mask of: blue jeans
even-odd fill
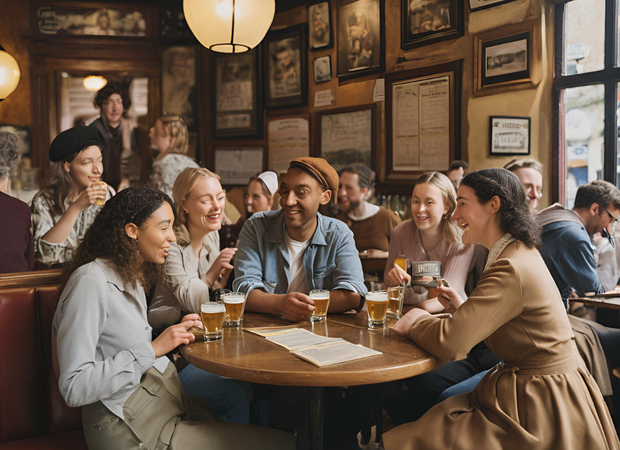
[[[180,371],[179,376],[183,388],[188,395],[202,398],[206,400],[214,411],[218,414],[227,422],[249,424],[249,406],[252,396],[252,388],[248,383],[218,376],[200,369],[190,364]]]
[[[475,375],[459,383],[448,388],[441,393],[436,402],[439,403],[448,398],[457,395],[470,392],[474,389],[482,378],[489,370],[486,370]]]

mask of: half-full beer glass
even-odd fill
[[[400,286],[390,287],[387,289],[388,301],[387,317],[393,318],[400,319],[402,315],[402,311],[404,295],[403,285],[398,285]]]
[[[387,291],[371,291],[366,296],[366,300],[368,316],[368,329],[382,328],[385,326],[387,309],[388,307],[388,295]]]
[[[223,294],[221,297],[224,303],[226,312],[225,315],[225,321],[228,326],[235,327],[240,327],[242,322],[245,305],[246,294],[241,292],[231,292]]]
[[[201,304],[201,317],[203,322],[205,334],[204,335],[204,341],[210,341],[217,340],[222,338],[222,328],[226,311],[225,306],[223,301],[206,301]]]
[[[312,322],[323,321],[326,317],[329,305],[330,297],[330,291],[326,290],[317,290],[319,289],[310,291],[309,296],[314,302],[315,309],[312,314],[311,319]]]

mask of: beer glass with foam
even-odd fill
[[[309,294],[310,299],[312,299],[314,303],[315,309],[312,314],[311,319],[312,322],[323,321],[326,317],[329,305],[330,297],[330,291],[326,290],[321,290],[317,289],[315,290],[311,290]]]
[[[226,311],[224,301],[206,301],[201,304],[201,317],[204,327],[204,341],[210,341],[217,340],[222,338],[222,328]]]
[[[240,327],[242,322],[245,305],[246,294],[241,292],[230,292],[222,294],[221,298],[224,303],[226,312],[225,315],[225,321],[228,326],[233,327]]]
[[[368,329],[382,328],[385,327],[387,309],[388,309],[388,291],[371,291],[366,296],[366,301],[368,317]]]

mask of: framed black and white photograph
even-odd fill
[[[307,49],[306,42],[307,28],[305,23],[296,26],[269,32],[263,43],[266,74],[265,85],[265,107],[270,108],[278,108],[298,106],[305,106],[307,102]]]
[[[534,19],[523,22],[484,32],[474,36],[474,96],[497,94],[513,90],[534,88],[540,80],[540,66],[541,56],[540,43],[541,39],[539,26]]]
[[[508,3],[515,1],[516,0],[469,0],[470,11],[473,12],[481,10]]]
[[[490,116],[490,156],[530,155],[531,117]]]
[[[161,92],[162,102],[162,112],[168,112],[180,115],[187,125],[190,131],[195,131],[197,123],[198,99],[196,82],[197,64],[197,47],[193,46],[174,46],[165,48],[162,52],[162,88]]]
[[[385,59],[384,0],[337,0],[337,75],[339,79],[344,80],[375,73],[380,73],[384,71]]]
[[[318,84],[326,82],[331,81],[332,77],[331,68],[331,55],[326,55],[314,59],[313,63],[314,79],[315,84]]]
[[[330,2],[326,1],[318,3],[308,6],[309,40],[310,49],[315,50],[327,48],[331,48],[333,44],[331,20],[331,12]]]
[[[212,62],[212,113],[213,136],[217,138],[234,137],[251,137],[262,136],[263,126],[263,112],[261,98],[260,58],[259,47],[244,53],[234,54],[213,53]]]
[[[401,0],[401,14],[402,20],[401,29],[402,33],[401,44],[402,49],[410,49],[464,36],[464,25],[463,2],[458,0]]]
[[[49,2],[39,1],[34,4],[32,9],[36,26],[35,32],[40,35],[51,36],[71,36],[88,37],[99,36],[130,38],[146,38],[153,37],[154,31],[152,26],[153,20],[151,16],[152,11],[149,7],[137,5],[125,5],[114,3],[108,5],[89,2],[61,2],[54,0]]]

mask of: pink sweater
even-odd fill
[[[385,275],[394,267],[394,261],[400,253],[406,255],[410,262],[431,261],[439,261],[442,265],[442,276],[463,299],[467,299],[465,288],[468,273],[475,266],[474,251],[474,246],[465,246],[459,243],[448,243],[444,238],[431,253],[426,254],[421,241],[420,232],[417,228],[414,221],[410,219],[400,224],[393,229],[389,247],[389,256],[386,264]],[[414,289],[423,290],[423,293],[416,293],[411,287],[406,290],[404,304],[416,304],[427,299],[426,289],[418,287]]]

